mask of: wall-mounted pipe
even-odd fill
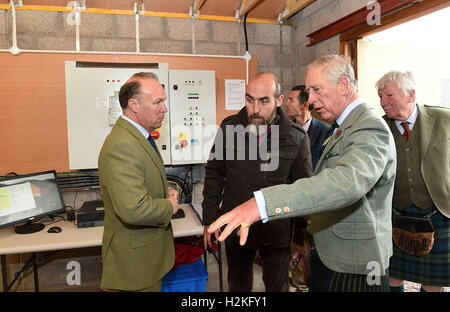
[[[41,53],[60,54],[58,53],[67,54],[92,54],[99,55],[103,54],[110,55],[137,55],[160,56],[185,57],[215,58],[226,58],[241,59],[245,60],[246,64],[246,80],[248,83],[249,75],[249,62],[251,58],[251,55],[247,50],[245,56],[216,55],[187,54],[163,53],[141,52],[122,52],[100,51],[81,51],[59,50],[20,50],[21,53]],[[0,49],[0,53],[3,52],[11,53],[11,50],[5,49]]]
[[[78,5],[78,3],[75,7],[75,17],[76,41],[76,51],[80,51],[80,24],[81,22],[80,9]]]
[[[72,12],[72,9],[69,7],[51,6],[29,5],[24,5],[20,10],[38,11],[57,12]],[[82,13],[101,14],[124,15],[135,15],[134,10],[105,9],[93,8],[86,8]],[[156,11],[147,11],[139,15],[144,16],[157,17],[178,18],[191,19],[191,16],[187,13],[162,12]],[[219,21],[236,22],[235,17],[229,16],[201,15],[195,19],[204,20]],[[278,24],[278,20],[273,20],[253,18],[248,18],[247,23],[268,24]],[[7,10],[11,9],[9,5],[5,4],[0,4],[0,10]],[[285,21],[284,24],[293,26],[293,23],[289,21]]]
[[[22,10],[54,11],[61,12],[73,12],[75,9],[76,18],[75,22],[77,27],[76,33],[76,51],[64,50],[22,50],[18,48],[17,43],[16,16],[16,8],[13,0],[9,0],[11,5],[7,6],[0,4],[0,9],[11,9],[12,15],[12,37],[13,45],[9,50],[5,49],[0,49],[0,52],[8,52],[15,55],[22,53],[46,53],[81,54],[92,54],[127,55],[171,56],[177,57],[226,58],[233,58],[246,60],[246,80],[248,83],[249,77],[249,62],[251,58],[251,54],[247,50],[244,56],[216,55],[186,54],[141,52],[139,52],[139,15],[150,16],[173,17],[193,19],[189,14],[183,14],[159,12],[142,12],[136,13],[132,11],[124,10],[110,10],[90,9],[83,7],[83,13],[94,13],[113,14],[136,15],[136,52],[120,52],[98,51],[80,51],[79,39],[80,7],[76,4],[73,10],[69,7],[32,6],[30,5],[21,7]],[[228,20],[234,22],[236,22],[234,18],[219,17],[214,16],[218,18],[213,20]],[[245,22],[254,22],[259,19],[249,19]],[[200,17],[195,17],[198,19],[203,19]],[[267,20],[259,20],[263,21],[267,22]]]
[[[12,46],[9,51],[10,52],[15,55],[19,54],[20,53],[20,49],[18,47],[17,42],[17,38],[16,19],[16,8],[13,0],[10,0],[10,4],[9,5],[11,10],[12,20]]]

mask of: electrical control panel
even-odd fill
[[[216,107],[215,72],[204,70],[168,70],[168,63],[144,64],[100,63],[66,61],[65,68],[67,123],[69,155],[69,166],[71,170],[98,168],[98,156],[105,139],[122,113],[118,97],[120,87],[136,72],[151,72],[157,75],[167,94],[166,104],[168,111],[165,115],[161,128],[155,130],[151,134],[157,145],[165,165],[173,165],[206,163],[217,130],[216,121]]]
[[[213,143],[217,128],[216,123],[216,104],[215,81],[215,72],[204,70],[169,70],[169,92],[171,107],[170,115],[171,125],[171,156],[173,165],[202,163],[206,163]]]
[[[69,166],[71,170],[98,168],[98,156],[104,141],[122,112],[118,98],[118,94],[121,87],[135,72],[151,72],[156,74],[167,93],[168,79],[168,63],[148,64],[131,64],[86,62],[66,61],[65,65],[67,122],[69,157]],[[168,109],[161,127],[151,133],[166,165],[171,164],[170,145],[170,106],[167,98],[166,105]]]

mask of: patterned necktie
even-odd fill
[[[319,160],[330,138],[334,132],[335,129],[339,127],[339,126],[335,120],[332,125],[326,135],[326,137],[321,147],[320,153],[319,156]]]
[[[158,151],[155,143],[151,135],[152,134],[150,134],[147,140],[149,141],[149,142],[155,150],[158,154]]]
[[[410,131],[409,127],[409,123],[407,122],[402,122],[401,124],[405,131],[404,132],[402,136],[404,138],[405,142],[407,142],[410,136],[411,131]]]

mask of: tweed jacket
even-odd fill
[[[417,120],[420,124],[419,132],[420,168],[424,181],[433,202],[439,211],[448,218],[450,218],[450,122],[450,110],[446,108],[418,105],[418,115]],[[392,129],[396,129],[395,121],[384,116],[385,120],[390,124]]]
[[[367,275],[374,264],[379,270],[378,275],[384,275],[384,270],[389,266],[389,259],[392,254],[392,237],[391,206],[396,170],[396,152],[393,137],[386,123],[364,102],[353,109],[328,142],[315,169],[315,176],[308,179],[301,179],[290,185],[281,185],[263,189],[269,221],[288,216],[310,215],[311,223],[307,230],[312,234],[317,252],[324,265],[333,271]]]
[[[140,132],[131,123],[120,117],[110,133],[106,138],[100,153],[98,162],[100,179],[100,189],[105,208],[104,230],[102,244],[102,258],[103,272],[101,282],[101,288],[128,290],[139,290],[150,286],[161,279],[172,267],[174,263],[174,253],[173,234],[170,221],[173,213],[172,204],[167,200],[168,192],[165,171],[162,159]]]
[[[278,142],[272,142],[272,134],[259,146],[266,146],[271,156],[271,162],[276,156],[279,165],[273,170],[263,171],[261,166],[265,163],[259,156],[252,160],[248,154],[255,148],[250,145],[251,137],[256,135],[248,132],[236,137],[227,133],[227,126],[248,126],[247,113],[245,107],[238,114],[227,117],[222,123],[211,151],[217,154],[218,150],[222,146],[224,158],[217,157],[208,161],[206,166],[203,196],[203,225],[209,225],[222,214],[231,210],[235,207],[253,197],[253,192],[263,187],[284,183],[291,183],[300,178],[312,176],[311,154],[309,148],[308,138],[305,132],[299,125],[289,121],[283,110],[278,107],[277,112],[279,119],[275,124],[279,126],[279,146],[278,151],[272,148],[277,146]],[[262,246],[279,247],[288,247],[292,236],[292,221],[287,219],[265,224],[259,222],[253,225],[244,248],[258,249]],[[235,230],[226,241],[226,246],[239,244]],[[245,150],[246,157],[239,159],[237,153]],[[303,227],[307,227],[305,222],[298,220],[299,224],[304,223]],[[239,136],[245,144],[239,144]]]

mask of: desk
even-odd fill
[[[78,228],[73,222],[61,221],[50,224],[53,226],[59,226],[63,230],[59,233],[47,233],[48,228],[38,232],[30,234],[16,234],[13,227],[11,227],[0,230],[0,251],[2,266],[4,291],[8,290],[6,268],[6,260],[5,255],[10,254],[33,253],[32,259],[34,268],[35,288],[38,292],[37,262],[35,252],[51,251],[89,247],[101,246],[102,242],[103,226],[84,228]],[[190,204],[181,204],[180,207],[185,211],[185,218],[173,219],[171,221],[174,237],[182,237],[194,235],[203,235],[203,226]],[[219,246],[219,255],[217,259],[219,266],[219,271],[221,271],[221,251]],[[220,288],[222,291],[222,274],[220,274]]]

